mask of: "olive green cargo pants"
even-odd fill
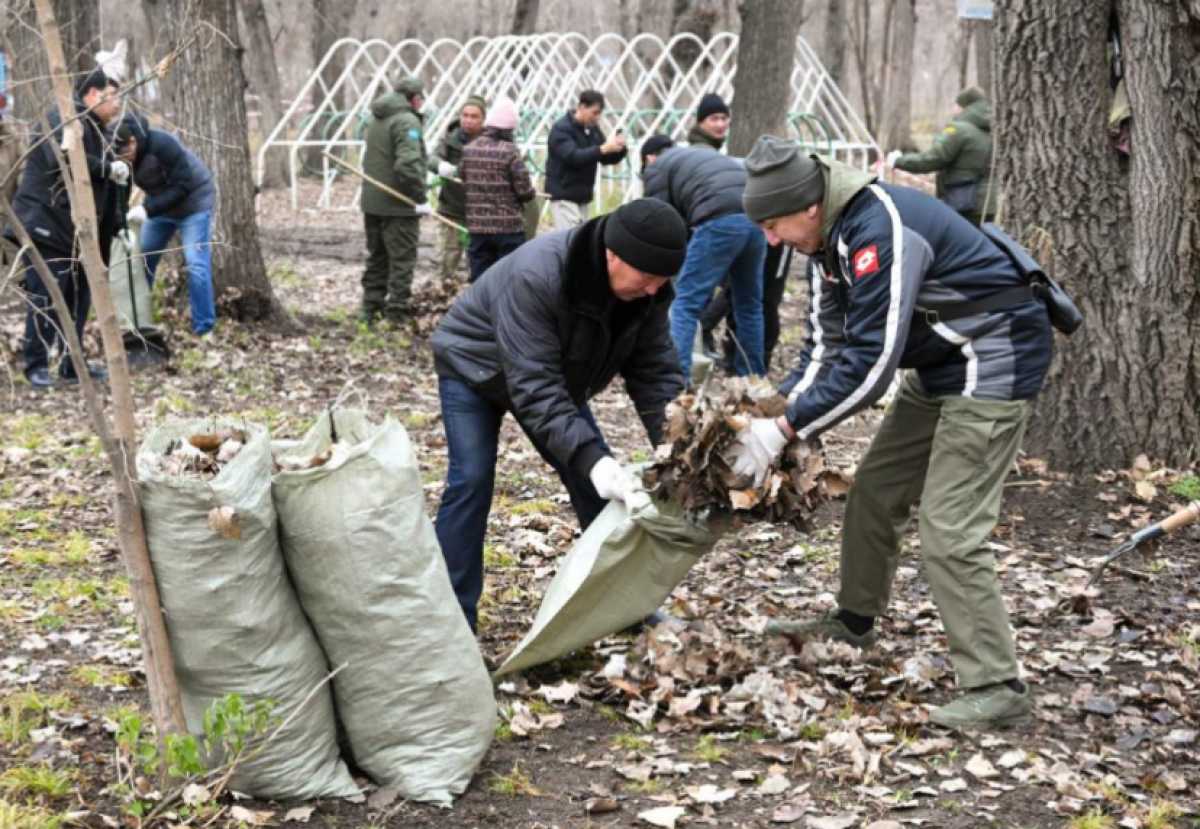
[[[369,319],[383,316],[397,323],[407,315],[417,255],[419,236],[419,216],[389,216],[364,214],[364,220],[368,255],[362,278],[363,293],[362,310],[363,316]]]
[[[924,393],[914,372],[909,372],[857,471],[846,508],[842,544],[839,607],[860,615],[879,616],[885,612],[911,507],[919,498],[919,530],[924,570],[945,628],[960,687],[973,688],[1019,677],[1012,630],[996,576],[994,557],[985,544],[998,519],[1004,481],[1020,445],[1028,417],[1029,401],[980,400],[959,396],[932,397]]]

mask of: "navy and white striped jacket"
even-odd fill
[[[1052,355],[1052,332],[1044,304],[1037,298],[1006,309],[981,313],[948,322],[930,322],[920,308],[975,300],[1024,283],[1008,256],[977,228],[940,201],[911,188],[873,182],[853,196],[836,219],[829,237],[837,247],[822,261],[819,256],[810,259],[811,305],[807,340],[797,365],[779,389],[788,399],[787,419],[802,438],[813,437],[874,402],[888,389],[897,368],[915,369],[926,393],[936,396],[955,395],[994,400],[1029,399],[1039,392]]]

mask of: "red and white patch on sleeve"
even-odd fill
[[[852,259],[852,263],[855,280],[861,279],[879,270],[879,259],[876,245],[873,244],[854,253]]]

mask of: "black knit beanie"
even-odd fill
[[[707,93],[702,97],[697,110],[697,121],[702,121],[709,116],[718,113],[722,113],[726,115],[730,115],[730,109],[722,97],[715,93]]]
[[[665,150],[674,146],[674,142],[669,136],[660,133],[652,135],[643,142],[640,149],[640,153],[643,173],[645,170],[648,156],[653,155],[657,156]]]
[[[640,271],[657,276],[674,277],[683,265],[687,247],[687,227],[679,213],[666,202],[652,198],[641,198],[621,206],[605,219],[604,245],[623,261]]]

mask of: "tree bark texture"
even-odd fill
[[[757,0],[740,4],[741,28],[737,58],[737,70],[734,80],[734,104],[737,116],[730,121],[729,152],[736,156],[745,156],[759,136],[764,134],[787,135],[786,117],[791,95],[791,77],[794,67],[796,42],[803,16],[794,0]]]
[[[1078,303],[1086,316],[1084,327],[1069,339],[1056,337],[1056,359],[1036,405],[1027,444],[1059,467],[1079,470],[1126,467],[1140,453],[1178,467],[1196,461],[1200,446],[1200,108],[1200,7],[1159,0],[1119,0],[1118,7],[1133,120],[1133,156],[1127,163],[1113,150],[1107,132],[1107,111],[1111,96],[1105,45],[1111,4],[1084,0],[1061,0],[1052,6],[1033,0],[1003,0],[997,4],[995,28],[997,63],[997,146],[1008,230],[1027,243]]]
[[[10,99],[11,111],[16,119],[31,125],[49,108],[52,95],[46,52],[38,26],[33,0],[15,0],[9,4],[6,36],[12,47],[8,50]],[[94,0],[53,0],[52,7],[59,24],[68,71],[72,74],[72,87],[81,74],[95,67],[94,55],[100,48],[100,4]]]
[[[824,36],[820,51],[821,58],[832,80],[840,86],[843,81],[846,50],[846,30],[847,24],[845,4],[848,0],[827,0]]]
[[[711,38],[721,13],[720,4],[715,0],[674,0],[672,8],[672,24],[670,28],[670,36],[680,33],[692,33],[703,43],[707,43]],[[683,74],[687,74],[700,56],[701,50],[696,43],[688,41],[677,43],[671,54],[677,62]]]
[[[240,0],[239,8],[245,36],[243,40],[247,46],[250,87],[257,95],[259,104],[258,125],[258,144],[262,142],[282,119],[285,112],[278,68],[275,57],[274,46],[263,0]],[[288,181],[287,154],[282,152],[275,152],[267,155],[262,187],[269,188],[284,186]]]
[[[286,323],[288,317],[278,302],[266,274],[256,224],[255,199],[244,98],[245,83],[234,0],[142,0],[146,15],[155,17],[159,52],[164,53],[199,30],[199,39],[185,50],[160,84],[169,122],[176,125],[185,143],[200,156],[213,172],[217,190],[212,253],[214,292],[224,314],[240,320]]]
[[[896,0],[893,9],[893,24],[890,28],[891,45],[888,51],[889,62],[885,72],[887,87],[882,99],[881,131],[877,138],[881,146],[888,149],[912,147],[911,129],[912,111],[912,79],[914,72],[913,62],[916,22],[916,0]]]
[[[511,31],[515,35],[524,35],[533,34],[536,30],[540,6],[540,0],[516,0],[516,3]]]

